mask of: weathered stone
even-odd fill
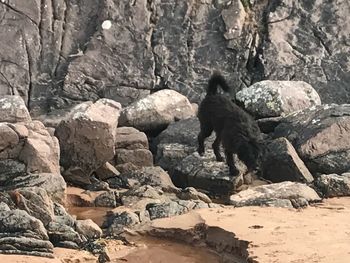
[[[58,141],[56,137],[51,135],[42,123],[38,121],[34,121],[26,124],[25,125],[29,132],[28,138],[26,139],[22,150],[19,156],[19,160],[23,161],[27,166],[27,172],[46,173],[53,173],[60,174],[59,162],[60,156],[59,145]]]
[[[133,179],[137,181],[140,185],[149,185],[155,187],[160,187],[165,191],[170,191],[175,188],[175,187],[168,173],[158,166],[154,167],[143,167],[140,169],[130,173],[124,174],[122,175],[125,177],[129,179]]]
[[[155,141],[156,145],[163,144],[175,144],[175,143],[193,147],[193,148],[197,147],[197,137],[200,130],[200,126],[199,121],[197,117],[192,117],[187,119],[181,120],[171,124],[163,131],[158,135]]]
[[[283,182],[279,183],[254,187],[240,192],[231,196],[230,199],[230,204],[238,207],[243,206],[258,206],[263,205],[274,206],[278,205],[287,206],[294,206],[300,203],[308,203],[321,201],[321,199],[315,191],[311,188],[304,184],[293,182]]]
[[[47,228],[48,235],[50,240],[55,246],[64,247],[75,249],[78,249],[82,244],[85,239],[84,237],[80,236],[80,234],[75,231],[72,227],[56,222],[51,222]]]
[[[166,128],[171,123],[175,121],[188,118],[194,116],[194,112],[190,103],[186,97],[173,90],[162,90],[154,93],[126,107],[121,113],[120,119],[119,121],[121,126],[131,126],[143,131],[154,130],[160,130]]]
[[[188,188],[183,189],[177,194],[178,198],[182,199],[183,200],[200,200],[206,203],[212,203],[211,199],[205,194],[197,191],[195,188],[191,187],[186,187]]]
[[[149,147],[148,141],[147,137],[145,133],[141,132],[136,129],[132,127],[118,127],[116,133],[115,149],[127,149],[131,150],[140,149],[148,149]]]
[[[106,162],[106,163],[96,170],[95,172],[97,176],[100,180],[105,180],[111,178],[113,178],[120,175],[120,172],[112,165],[108,162]]]
[[[200,129],[199,126],[199,122],[197,117],[187,119],[178,121],[169,125],[160,135],[156,137],[154,144],[154,148],[156,148],[155,164],[159,165],[164,169],[168,171],[170,175],[173,175],[175,167],[186,157],[196,151],[197,147],[197,137]],[[213,135],[206,140],[206,149],[211,148],[211,144],[214,140]]]
[[[208,150],[204,156],[199,156],[197,152],[190,155],[185,158],[174,168],[174,172],[172,176],[172,180],[177,187],[185,188],[186,187],[193,187],[197,189],[201,189],[209,192],[215,195],[226,195],[235,191],[240,186],[243,184],[243,179],[242,175],[246,172],[246,168],[241,163],[237,162],[240,175],[236,177],[230,177],[227,165],[223,162],[217,162],[212,150]]]
[[[314,184],[316,188],[321,194],[322,196],[327,198],[332,197],[350,196],[350,173],[345,173],[341,175],[334,174],[330,174],[326,175],[325,174],[318,176],[315,181]]]
[[[153,166],[153,156],[151,152],[149,150],[145,149],[137,149],[133,150],[123,149],[116,149],[115,162],[116,165],[127,163],[131,163],[138,167],[149,166]]]
[[[76,221],[66,210],[61,204],[55,203],[54,204],[54,213],[55,217],[54,218],[54,222],[72,227],[74,227],[76,223]]]
[[[172,199],[176,199],[176,196],[172,194],[168,194],[162,191],[161,189],[152,187],[153,186],[144,185],[146,186],[141,186],[137,188],[133,188],[126,192],[127,193],[122,194],[121,199],[123,206],[132,209],[136,212],[136,211],[140,211],[140,213],[145,210],[147,205],[151,203],[156,203],[158,204],[170,202]]]
[[[24,188],[16,190],[9,192],[9,194],[16,204],[17,208],[21,209],[25,211],[30,215],[38,219],[43,223],[45,227],[54,219],[54,215],[53,204],[47,193],[44,189],[37,187],[24,187]]]
[[[149,213],[151,221],[152,220],[159,218],[172,217],[170,216],[180,215],[185,213],[189,211],[189,208],[176,202],[172,201],[172,202],[157,204],[148,204],[146,208]]]
[[[309,183],[313,181],[313,177],[303,162],[299,157],[294,148],[289,141],[285,138],[274,139],[272,142],[266,144],[265,148],[263,166],[262,164],[263,176],[264,178],[274,183],[286,181],[291,181]]]
[[[148,89],[143,89],[119,85],[121,86],[112,85],[114,86],[107,86],[103,89],[102,94],[103,98],[106,98],[114,100],[119,102],[124,108],[135,101],[142,99],[150,95],[150,90]],[[144,87],[147,88],[152,88],[152,86],[148,86],[150,87]],[[132,77],[131,75],[130,78]]]
[[[24,122],[30,122],[31,118],[28,110],[23,99],[19,96],[3,96],[0,100],[0,122],[7,122],[11,123]]]
[[[102,231],[100,227],[90,219],[85,219],[87,220],[77,220],[76,227],[77,232],[82,235],[88,238],[89,239],[97,239],[101,237],[102,235]]]
[[[174,143],[172,144],[162,144],[158,145],[157,150],[156,159],[155,161],[157,165],[158,165],[169,172],[172,176],[174,172],[174,168],[186,157],[190,154],[191,154],[196,150],[192,147],[180,144]]]
[[[305,82],[301,81],[274,81],[266,80],[253,84],[252,86],[243,89],[236,94],[237,101],[240,101],[249,112],[256,116],[265,117],[274,117],[287,115],[296,111],[306,109],[313,106],[322,104],[317,92],[313,88],[312,86]]]
[[[60,123],[56,130],[55,135],[59,138],[61,149],[61,165],[72,174],[78,171],[79,177],[83,176],[88,177],[102,165],[113,158],[115,151],[114,146],[119,113],[121,107],[119,103],[105,99],[101,99],[94,103],[88,102],[80,104],[73,109],[67,118]],[[70,180],[69,175],[65,175],[66,180]]]
[[[136,213],[129,211],[121,211],[123,212],[118,212],[113,214],[113,215],[107,220],[111,222],[109,225],[108,230],[107,230],[110,235],[118,235],[124,231],[125,227],[130,227],[140,223],[140,221],[139,217]]]
[[[96,197],[94,202],[95,204],[95,206],[102,207],[117,207],[119,197],[118,192],[114,191],[108,191],[101,194]]]
[[[122,175],[124,174],[122,174],[119,176],[107,179],[106,181],[111,189],[126,189],[130,188],[131,185],[129,180]]]
[[[319,106],[293,114],[283,119],[282,123],[276,127],[274,137],[286,137],[292,143],[301,159],[302,159],[312,174],[329,174],[334,173],[341,174],[350,170],[350,164],[348,160],[350,156],[350,105],[336,105],[325,105]]]
[[[5,172],[6,177],[0,176],[0,191],[7,191],[24,188],[25,187],[36,187],[44,189],[50,198],[50,199],[54,201],[62,204],[65,202],[66,194],[66,184],[62,176],[58,174],[51,174],[47,173],[37,174],[23,174],[21,171],[15,170],[10,173],[6,174]],[[0,168],[2,167],[0,161]]]
[[[0,231],[1,235],[0,240],[0,252],[6,254],[20,254],[40,256],[49,257],[53,257],[53,245],[48,240],[48,234],[42,222],[34,217],[30,216],[25,210],[10,210],[0,211]]]

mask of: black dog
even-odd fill
[[[253,117],[238,106],[227,96],[218,94],[217,89],[219,85],[226,93],[231,91],[224,78],[218,73],[214,73],[211,77],[208,83],[206,96],[201,103],[198,110],[198,116],[200,123],[200,132],[198,136],[198,154],[203,155],[205,151],[204,146],[204,140],[211,135],[213,129],[216,134],[216,138],[212,146],[217,161],[223,161],[220,151],[220,142],[222,141],[227,163],[231,175],[236,176],[239,172],[234,164],[233,155],[234,153],[238,155],[239,159],[245,163],[249,171],[254,170],[257,166],[257,162],[259,158],[262,139],[262,135],[258,126]]]

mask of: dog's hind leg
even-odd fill
[[[239,171],[234,164],[233,153],[229,151],[225,150],[226,161],[228,166],[229,166],[229,172],[231,176],[238,176],[239,172]]]
[[[202,156],[203,155],[205,151],[204,142],[205,138],[209,137],[211,134],[213,130],[212,126],[210,125],[203,125],[201,122],[201,129],[197,139],[198,139],[198,148],[197,150],[199,154],[200,155]]]
[[[259,156],[259,149],[258,149],[249,143],[243,143],[239,148],[237,154],[239,159],[244,162],[248,169],[248,171],[252,171],[256,169],[257,169]]]
[[[218,162],[222,162],[223,160],[223,158],[220,153],[221,134],[222,133],[216,133],[216,138],[213,143],[212,146],[214,153],[216,157],[216,159]]]

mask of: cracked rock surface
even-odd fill
[[[300,80],[311,84],[319,94],[323,102],[345,103],[349,101],[349,62],[347,58],[349,43],[348,2],[344,0],[330,2],[325,0],[311,2],[306,0],[297,2],[289,0],[262,1],[258,3],[241,1],[187,1],[183,2],[160,0],[119,1],[115,0],[93,1],[70,1],[64,0],[20,1],[6,0],[0,2],[0,95],[18,95],[22,97],[33,115],[38,115],[73,106],[84,101],[108,98],[118,101],[124,107],[147,96],[153,91],[166,88],[175,90],[189,98],[191,102],[198,102],[201,98],[209,75],[214,69],[221,71],[235,91],[261,80]]]

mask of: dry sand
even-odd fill
[[[254,257],[258,262],[267,263],[285,263],[289,262],[298,263],[309,263],[313,262],[322,263],[345,263],[350,262],[350,198],[335,198],[324,201],[326,203],[300,210],[280,208],[269,208],[253,207],[214,209],[197,210],[197,211],[171,219],[162,219],[154,221],[153,225],[158,228],[190,228],[197,222],[204,222],[209,226],[216,226],[235,234],[237,238],[251,242],[248,249],[249,255]]]

